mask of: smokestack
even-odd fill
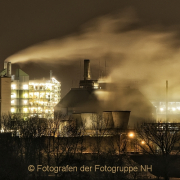
[[[11,77],[11,62],[8,62],[7,67],[7,76],[10,77]]]
[[[168,121],[168,81],[166,79],[166,124]]]
[[[90,72],[90,60],[86,59],[84,61],[84,80],[90,80],[91,79]]]
[[[51,70],[50,70],[50,81],[52,78],[53,71]]]
[[[4,62],[4,69],[7,69],[7,62]]]

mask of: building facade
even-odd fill
[[[56,104],[60,101],[61,97],[61,83],[55,79],[52,75],[52,71],[50,71],[50,78],[47,80],[43,78],[42,80],[30,80],[29,75],[20,69],[17,69],[15,75],[11,75],[11,62],[4,63],[4,69],[0,73],[0,83],[1,92],[0,90],[1,97],[1,117],[3,112],[7,114],[10,113],[20,118],[25,120],[29,118],[37,117],[39,118],[54,119],[54,108]]]
[[[52,77],[48,80],[43,79],[41,80],[29,80],[29,75],[24,72],[20,69],[17,69],[16,72],[15,76],[12,76],[11,89],[11,113],[18,115],[24,118],[25,119],[31,117],[45,118],[47,119],[54,118],[54,106],[59,102],[61,97],[60,98],[61,84],[56,79]]]

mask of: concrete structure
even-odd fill
[[[134,128],[138,122],[148,121],[146,120],[152,121],[153,112],[155,110],[153,105],[144,96],[138,89],[133,89],[129,87],[124,87],[111,83],[106,84],[106,83],[103,84],[103,88],[100,88],[101,84],[99,84],[97,80],[91,80],[90,71],[90,60],[84,60],[84,80],[80,81],[80,88],[72,88],[60,102],[56,105],[55,110],[56,112],[60,112],[69,116],[75,114],[81,114],[81,120],[83,125],[85,129],[92,130],[96,129],[98,126],[102,129],[121,129]],[[98,114],[98,119],[93,121],[92,114]],[[94,126],[92,125],[94,122]]]
[[[130,111],[113,111],[112,114],[114,124],[114,128],[126,129],[128,125],[130,115]]]

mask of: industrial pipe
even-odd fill
[[[7,67],[7,76],[10,77],[11,77],[11,62],[8,62]]]

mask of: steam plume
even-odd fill
[[[61,60],[67,60],[64,62],[71,62],[68,60],[89,58],[88,59],[94,60],[101,60],[108,56],[107,62],[111,67],[111,71],[110,75],[113,80],[118,82],[123,79],[127,79],[140,80],[142,91],[147,95],[162,93],[165,86],[165,80],[169,80],[172,89],[171,90],[177,97],[180,86],[178,85],[180,80],[178,78],[180,66],[179,60],[180,54],[180,49],[177,42],[175,39],[176,33],[172,31],[165,32],[160,29],[152,31],[153,27],[146,27],[140,26],[137,29],[137,25],[142,23],[135,16],[134,14],[128,11],[119,15],[109,15],[98,18],[86,24],[78,35],[74,34],[62,39],[54,39],[34,45],[15,54],[7,58],[6,61],[10,61],[13,63],[20,63],[30,61],[36,61],[47,63],[53,60],[53,63],[61,63]]]

